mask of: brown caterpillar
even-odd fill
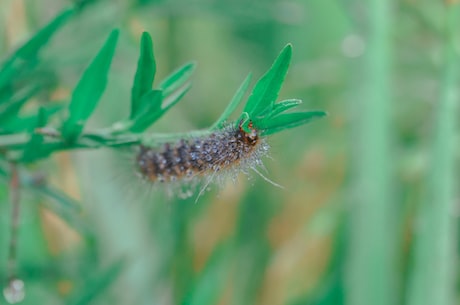
[[[261,157],[267,154],[269,146],[263,138],[259,137],[258,131],[249,123],[249,132],[243,129],[241,122],[236,128],[235,123],[202,137],[182,139],[175,142],[166,143],[156,148],[141,146],[136,158],[136,165],[141,177],[146,180],[153,182],[164,182],[189,181],[197,177],[206,179],[205,188],[212,181],[230,175],[233,179],[241,171],[247,173],[250,168],[260,174],[256,167],[262,165]]]

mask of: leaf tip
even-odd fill
[[[109,37],[113,39],[117,39],[119,35],[120,31],[120,29],[118,28],[114,28],[111,32],[109,36]]]
[[[190,61],[188,64],[188,66],[190,70],[190,72],[192,72],[196,69],[197,65],[198,65],[196,61]]]
[[[292,53],[293,46],[292,43],[287,43],[284,47],[281,52],[281,54],[284,54],[290,57],[291,57]]]
[[[147,43],[149,43],[151,45],[153,44],[151,35],[146,31],[143,31],[141,35],[141,45]]]

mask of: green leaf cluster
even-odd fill
[[[40,89],[34,87],[22,95],[16,100],[6,102],[0,114],[0,142],[1,156],[7,160],[22,163],[30,163],[47,157],[54,152],[64,150],[81,148],[114,147],[139,143],[141,138],[139,134],[143,132],[178,102],[190,88],[189,80],[195,65],[189,63],[176,70],[159,84],[158,88],[152,89],[156,68],[151,37],[148,33],[143,33],[141,41],[141,49],[138,65],[133,84],[131,98],[131,112],[129,117],[113,124],[109,127],[94,131],[85,131],[85,125],[97,106],[105,90],[108,80],[108,76],[119,34],[119,30],[113,30],[100,50],[84,72],[72,93],[70,102],[67,108],[60,105],[51,107],[41,106],[36,113],[27,117],[20,117],[19,113],[25,104],[31,101],[35,94]],[[70,9],[58,16],[21,48],[5,63],[0,73],[0,78],[10,73],[14,62],[18,58],[30,61],[37,56],[39,49],[43,47],[52,35],[70,14]],[[60,124],[51,119],[63,110],[67,110],[67,114]]]
[[[67,9],[62,12],[14,52],[0,65],[0,135],[9,134],[13,134],[30,130],[36,126],[39,118],[39,111],[20,116],[20,110],[42,89],[42,85],[32,81],[23,82],[27,85],[19,85],[20,81],[29,78],[37,67],[40,59],[40,52],[52,37],[70,18],[74,13],[74,9]],[[44,107],[43,111],[49,114],[55,113],[61,109],[61,106],[52,105]]]
[[[97,106],[105,90],[112,60],[115,54],[119,32],[116,28],[109,36],[104,44],[84,72],[71,95],[70,103],[67,108],[60,105],[38,107],[36,113],[26,117],[19,116],[20,111],[40,89],[36,87],[29,88],[16,98],[10,99],[7,94],[3,94],[3,110],[0,114],[0,147],[4,158],[18,162],[29,163],[45,158],[56,151],[80,148],[114,147],[139,143],[142,139],[141,134],[181,100],[190,88],[189,80],[195,66],[193,63],[186,64],[175,71],[153,88],[157,66],[155,60],[152,40],[149,34],[144,32],[141,38],[140,52],[131,92],[131,110],[128,118],[116,122],[109,127],[94,131],[85,131],[85,125]],[[250,122],[264,136],[307,123],[313,119],[325,116],[324,111],[309,111],[289,113],[284,112],[301,104],[300,100],[290,99],[275,103],[288,69],[292,53],[292,47],[288,44],[282,51],[272,66],[255,85],[239,118],[235,124],[240,124],[246,131]],[[24,66],[36,64],[40,50],[72,14],[73,10],[69,9],[61,13],[20,48],[7,60],[0,71],[0,92],[5,92],[15,75],[20,74]],[[209,130],[221,128],[240,104],[249,86],[251,76],[249,75],[242,84],[221,116]],[[53,116],[66,109],[65,119],[57,123]]]
[[[251,93],[245,106],[242,113],[236,123],[241,125],[245,130],[249,131],[249,125],[251,122],[256,130],[260,130],[260,135],[265,136],[270,135],[281,131],[287,129],[299,126],[307,123],[314,119],[326,116],[325,111],[308,111],[289,113],[284,113],[289,109],[294,108],[300,105],[301,101],[297,99],[290,99],[276,102],[282,85],[286,76],[292,55],[292,47],[289,43],[283,49],[269,70],[259,79]],[[227,108],[213,127],[219,128],[236,108],[241,102],[244,95],[248,88],[250,77],[249,75],[240,87]]]
[[[140,55],[132,89],[131,98],[131,112],[129,120],[125,125],[131,131],[135,133],[143,132],[178,102],[186,93],[190,88],[190,83],[186,84],[193,71],[195,65],[192,63],[188,63],[174,72],[163,81],[160,84],[158,89],[152,89],[152,85],[156,71],[156,64],[154,56],[152,40],[149,34],[144,32],[141,39],[141,48]]]

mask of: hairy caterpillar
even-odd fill
[[[268,154],[269,146],[265,139],[261,137],[251,122],[248,125],[249,131],[244,130],[241,122],[236,126],[232,124],[228,125],[207,135],[195,138],[177,140],[176,142],[167,142],[156,148],[141,146],[136,158],[136,166],[141,177],[146,180],[154,182],[186,182],[198,179],[205,178],[205,187],[212,181],[219,181],[228,176],[235,178],[239,171],[246,173],[251,169],[260,174],[256,166],[262,166],[261,158]],[[269,180],[263,176],[264,179]]]
[[[257,168],[263,166],[261,158],[268,154],[269,146],[264,137],[299,126],[326,115],[325,111],[313,111],[285,112],[300,105],[302,101],[295,99],[289,99],[277,102],[278,94],[288,69],[292,51],[292,47],[289,43],[283,49],[270,68],[256,83],[239,118],[233,123],[229,124],[225,123],[241,102],[250,82],[250,75],[246,78],[216,123],[206,131],[187,138],[175,137],[168,138],[174,140],[159,142],[157,138],[154,142],[156,146],[152,147],[142,140],[135,159],[137,173],[146,181],[158,184],[163,183],[173,186],[173,191],[184,197],[189,197],[192,193],[193,189],[200,181],[204,181],[204,185],[199,193],[198,198],[211,182],[221,182],[228,177],[235,179],[239,172],[248,173],[251,169],[273,185],[279,186],[260,173]],[[133,131],[143,130],[149,124],[144,124],[160,117],[170,106],[162,106],[153,97],[161,96],[161,90],[153,90],[148,93],[145,100],[146,108],[140,112],[137,125],[133,121]]]

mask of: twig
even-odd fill
[[[13,280],[16,276],[17,268],[17,241],[19,225],[20,211],[20,188],[19,175],[16,163],[10,163],[10,179],[9,188],[11,208],[10,239],[8,253],[8,276],[9,280]]]
[[[19,225],[20,213],[20,183],[19,174],[16,163],[10,162],[10,172],[9,191],[11,207],[10,240],[8,252],[7,271],[8,272],[7,285],[3,290],[5,299],[8,303],[13,304],[20,302],[24,299],[25,293],[23,281],[17,277],[17,246]]]

